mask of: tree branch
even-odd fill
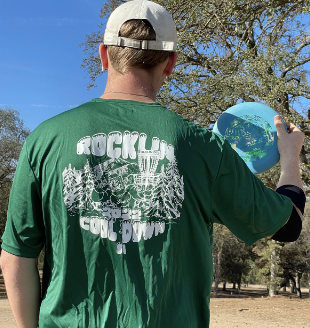
[[[280,76],[280,78],[284,78],[287,73],[295,68],[303,65],[310,61],[310,56],[308,56],[308,57],[301,61],[296,63],[296,64],[286,68],[283,70]],[[307,36],[307,41],[303,43],[294,51],[294,55],[296,56],[303,48],[309,45],[310,45],[310,35],[308,38]]]

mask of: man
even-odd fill
[[[280,117],[274,118],[278,130],[282,169],[278,191],[289,195],[284,196],[267,188],[249,170],[241,159],[223,139],[167,110],[155,102],[156,95],[165,78],[171,74],[176,61],[176,30],[171,16],[160,5],[144,0],[127,2],[114,11],[109,19],[100,53],[103,69],[108,69],[108,79],[105,91],[101,97],[55,117],[43,123],[27,138],[21,154],[12,189],[6,229],[3,238],[3,252],[2,265],[11,307],[19,327],[110,327],[183,327],[206,328],[209,324],[209,301],[213,276],[212,269],[212,226],[214,222],[224,224],[241,239],[250,244],[261,238],[273,235],[277,240],[295,240],[300,233],[301,223],[298,213],[303,212],[304,198],[299,172],[298,158],[304,136],[294,124],[287,125],[291,134],[286,133]],[[35,260],[45,243],[45,260],[41,301],[38,275]]]

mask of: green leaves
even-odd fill
[[[309,65],[310,59],[310,1],[250,0],[245,1],[233,0],[211,1],[193,0],[158,0],[172,15],[176,23],[178,38],[178,60],[174,73],[169,77],[160,91],[158,101],[171,110],[190,120],[210,129],[223,111],[239,102],[255,101],[267,104],[280,113],[285,121],[297,124],[306,130],[310,130],[306,116],[310,103]],[[87,35],[83,46],[86,57],[83,64],[91,81],[88,87],[95,86],[96,79],[102,72],[97,50],[105,28],[101,24],[98,32]],[[116,0],[107,0],[101,11],[101,18],[106,19],[113,9],[124,1]],[[309,147],[306,140],[303,155],[303,174],[309,182],[310,176],[308,167]],[[272,186],[277,183],[273,179]]]
[[[0,109],[0,236],[2,236],[6,219],[6,215],[10,190],[16,166],[22,146],[26,138],[30,131],[25,127],[23,122],[20,118],[18,112],[10,108]]]

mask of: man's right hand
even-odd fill
[[[288,132],[286,131],[281,117],[278,114],[274,119],[275,126],[277,130],[278,140],[278,148],[280,155],[280,162],[281,166],[287,164],[285,163],[296,159],[299,163],[299,156],[303,143],[304,135],[302,131],[295,125],[291,123],[286,124]]]

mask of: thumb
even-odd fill
[[[283,135],[281,134],[286,133],[286,128],[285,130],[284,124],[280,116],[281,115],[276,115],[274,118],[274,122],[277,132],[278,136]]]

